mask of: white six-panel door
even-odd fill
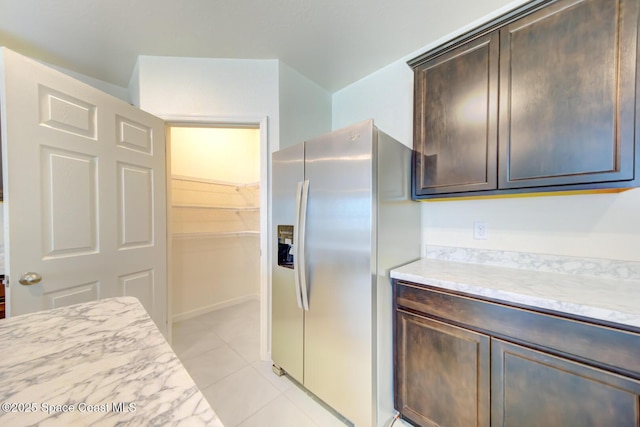
[[[140,300],[160,329],[166,334],[167,312],[166,258],[166,194],[164,124],[162,120],[59,72],[9,50],[2,49],[1,115],[4,192],[6,274],[9,278],[8,301],[10,316],[82,302],[123,295],[135,296]],[[43,277],[39,283],[24,285],[19,282],[28,271]]]

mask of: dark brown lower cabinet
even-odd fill
[[[421,427],[493,426],[499,427],[640,427],[640,331],[631,327],[620,328],[533,309],[512,306],[413,283],[394,281],[395,326],[394,351],[395,406],[404,420]]]
[[[638,427],[640,423],[639,403],[640,395],[640,382],[569,360],[500,340],[492,339],[491,352],[492,426],[509,427],[537,427],[541,426],[556,427],[572,426],[591,427],[615,426],[620,427]]]
[[[401,408],[404,417],[421,426],[468,426],[489,427],[489,365],[490,357],[489,346],[490,340],[488,336],[409,313],[399,311],[397,315],[398,329],[398,350],[399,370],[396,379],[396,407]]]

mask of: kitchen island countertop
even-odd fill
[[[391,278],[452,290],[507,303],[513,303],[632,327],[640,329],[640,281],[594,277],[550,272],[546,272],[428,258],[425,258],[392,270]]]
[[[55,426],[88,425],[139,425],[154,426],[177,425],[222,427],[222,424],[169,345],[138,300],[131,297],[119,297],[18,316],[0,321],[0,346],[2,353],[0,360],[0,424],[13,426],[28,425]]]

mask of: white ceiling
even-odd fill
[[[412,53],[467,24],[509,4],[510,0],[0,0],[0,44],[43,61],[121,86],[127,86],[138,55],[260,59],[279,59],[330,91],[334,92],[387,65]]]

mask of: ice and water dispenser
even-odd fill
[[[277,225],[278,247],[278,265],[284,267],[293,269],[293,260],[294,240],[293,242],[294,229],[294,225]]]

